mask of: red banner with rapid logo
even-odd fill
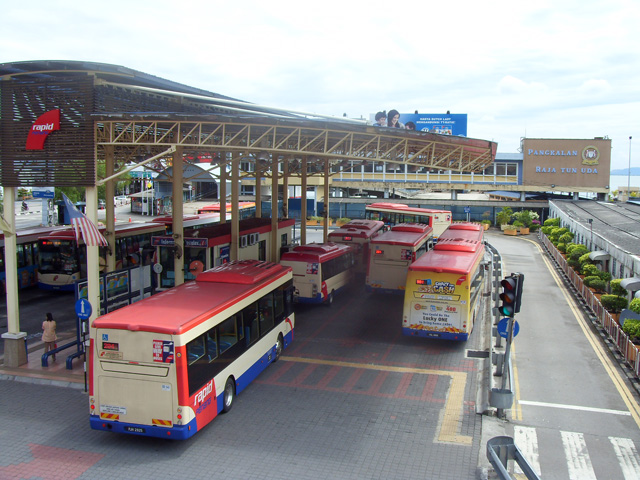
[[[60,109],[54,109],[43,114],[33,123],[27,138],[26,145],[26,150],[42,150],[44,147],[44,143],[48,135],[52,132],[60,129]]]

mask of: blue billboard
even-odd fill
[[[461,136],[467,136],[467,114],[427,114],[401,113],[399,121],[405,125],[413,123],[416,131],[428,132],[442,134]]]

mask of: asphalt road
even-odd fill
[[[62,456],[71,453],[86,460],[86,469],[71,478],[160,478],[189,475],[196,478],[475,478],[483,455],[481,439],[489,431],[512,436],[544,479],[640,479],[637,447],[640,443],[639,398],[601,342],[554,278],[553,268],[534,242],[493,233],[487,238],[503,255],[505,273],[524,272],[523,311],[516,316],[521,328],[514,342],[513,355],[516,379],[516,400],[505,421],[476,414],[482,361],[468,357],[468,350],[482,350],[484,344],[477,327],[467,344],[401,337],[399,330],[401,298],[367,295],[361,285],[354,284],[349,291],[337,296],[333,308],[300,306],[296,310],[296,339],[281,361],[269,367],[239,398],[231,413],[221,416],[187,442],[177,443],[113,435],[89,430],[86,395],[78,391],[50,386],[0,380],[0,422],[6,435],[0,435],[0,450],[8,452],[0,462],[0,478],[21,461],[32,467],[53,450]],[[37,329],[47,308],[68,308],[63,298],[40,297],[20,309],[27,333],[32,321]],[[451,397],[460,399],[459,409],[446,409]],[[453,388],[463,375],[464,388]],[[447,429],[454,430],[454,437],[446,437]]]

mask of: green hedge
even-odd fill
[[[604,292],[606,289],[606,282],[598,276],[588,276],[583,280],[586,286],[594,289],[598,292]]]
[[[610,312],[615,313],[619,313],[628,306],[628,300],[624,297],[613,295],[606,294],[601,296],[601,302],[603,307]]]
[[[640,320],[628,319],[624,321],[623,332],[630,337],[640,337]]]
[[[635,298],[630,302],[629,306],[629,310],[630,309],[634,312],[640,314],[640,298]]]

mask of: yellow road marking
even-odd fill
[[[569,294],[562,281],[556,272],[554,267],[546,257],[541,247],[538,243],[528,239],[522,239],[534,244],[538,249],[545,264],[554,280],[560,289],[584,334],[627,407],[638,427],[640,427],[640,407],[614,365],[607,355],[599,340],[590,329],[582,315],[572,295]],[[519,407],[519,387],[516,381],[516,402]],[[520,420],[522,419],[520,410]]]
[[[518,372],[516,361],[516,355],[515,342],[512,342],[511,347],[512,365],[514,381],[515,395],[515,407],[512,415],[514,420],[522,420],[522,409],[521,405],[519,401],[520,397],[520,390]]]
[[[451,372],[429,369],[390,366],[374,364],[363,364],[351,362],[324,360],[310,358],[282,356],[281,360],[304,363],[381,371],[427,375],[447,376],[451,378],[450,390],[446,400],[444,410],[437,434],[437,441],[445,443],[452,443],[466,445],[472,445],[472,437],[458,434],[462,421],[462,411],[464,403],[464,394],[467,378],[467,373],[461,372]]]

